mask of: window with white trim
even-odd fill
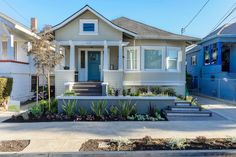
[[[143,69],[146,70],[161,70],[163,69],[163,65],[164,47],[156,46],[144,46],[143,49],[143,57],[142,57],[144,62],[143,65]]]
[[[167,47],[167,51],[166,62],[166,66],[167,70],[172,71],[178,71],[179,69],[179,56],[181,53],[181,49],[176,47]]]
[[[97,35],[98,33],[98,20],[94,19],[81,19],[80,22],[80,35]]]
[[[197,59],[196,55],[192,55],[194,56],[191,56],[191,65],[196,65],[197,63]]]
[[[7,41],[2,41],[2,58],[3,60],[7,60],[7,56],[8,58],[7,54],[8,52]],[[14,45],[14,60],[17,60],[17,43],[15,40]]]
[[[140,68],[140,47],[125,47],[125,59],[126,57],[125,65],[125,69],[128,70],[132,71],[139,70]]]

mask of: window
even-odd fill
[[[210,63],[210,53],[208,47],[205,47],[204,50],[204,55],[205,65],[209,65]]]
[[[31,91],[34,92],[36,91],[37,85],[37,76],[31,76]]]
[[[218,49],[216,44],[213,45],[212,53],[212,57],[211,55],[212,61],[211,59],[211,64],[216,64],[217,63],[218,55]]]
[[[178,64],[178,56],[180,51],[181,53],[181,49],[180,48],[168,47],[167,50],[167,58],[166,56],[167,64],[166,62],[167,66],[166,64],[167,68],[166,66],[167,70],[173,71],[171,70],[174,70],[175,71],[179,69]]]
[[[144,68],[145,70],[149,70],[162,69],[163,67],[163,54],[164,48],[160,47],[144,47],[144,52],[143,50],[144,56]]]
[[[197,64],[197,60],[196,55],[192,56],[191,57],[191,65],[196,65]]]
[[[8,42],[4,41],[2,43],[2,59],[5,60],[7,59],[7,43]]]
[[[7,60],[8,59],[7,52],[8,54],[7,41],[3,41],[2,44],[2,58],[3,60]],[[14,57],[13,55],[14,60],[17,60],[17,43],[15,40],[14,45],[14,55],[13,53]]]
[[[97,35],[98,33],[98,20],[88,19],[81,19],[80,22],[80,35]]]
[[[140,65],[139,63],[140,57],[139,55],[140,47],[125,47],[125,54],[126,58],[125,67],[126,70],[139,70]]]
[[[81,51],[81,55],[80,58],[81,56],[80,61],[80,68],[85,68],[85,51]]]
[[[83,31],[86,32],[94,32],[95,30],[95,24],[93,23],[83,23]]]

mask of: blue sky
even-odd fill
[[[123,16],[169,31],[176,33],[180,33],[181,28],[185,26],[207,0],[0,0],[0,11],[20,22],[28,26],[31,17],[35,17],[38,18],[40,29],[46,24],[54,25],[57,24],[87,4],[89,5],[109,19],[113,19],[118,17]],[[189,27],[184,34],[199,37],[203,37],[208,34],[220,19],[236,1],[236,0],[211,0],[206,7],[197,18]],[[7,5],[5,1],[6,1],[18,11],[18,12],[25,17],[23,18]],[[236,12],[228,18],[230,19],[236,16]]]

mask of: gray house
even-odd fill
[[[80,10],[52,28],[58,46],[63,52],[65,57],[62,63],[55,71],[55,81],[56,95],[61,95],[65,90],[65,88],[70,89],[77,85],[84,85],[88,88],[92,85],[104,86],[108,85],[117,89],[124,89],[129,88],[133,89],[142,86],[156,86],[171,87],[175,89],[178,94],[185,94],[185,47],[197,41],[197,38],[175,34],[123,17],[110,21],[89,6],[85,6]],[[77,95],[97,95],[101,94],[99,89],[96,93],[86,93],[86,89],[77,89]]]

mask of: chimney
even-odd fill
[[[33,32],[37,32],[38,26],[38,20],[35,18],[31,18],[31,29]]]

